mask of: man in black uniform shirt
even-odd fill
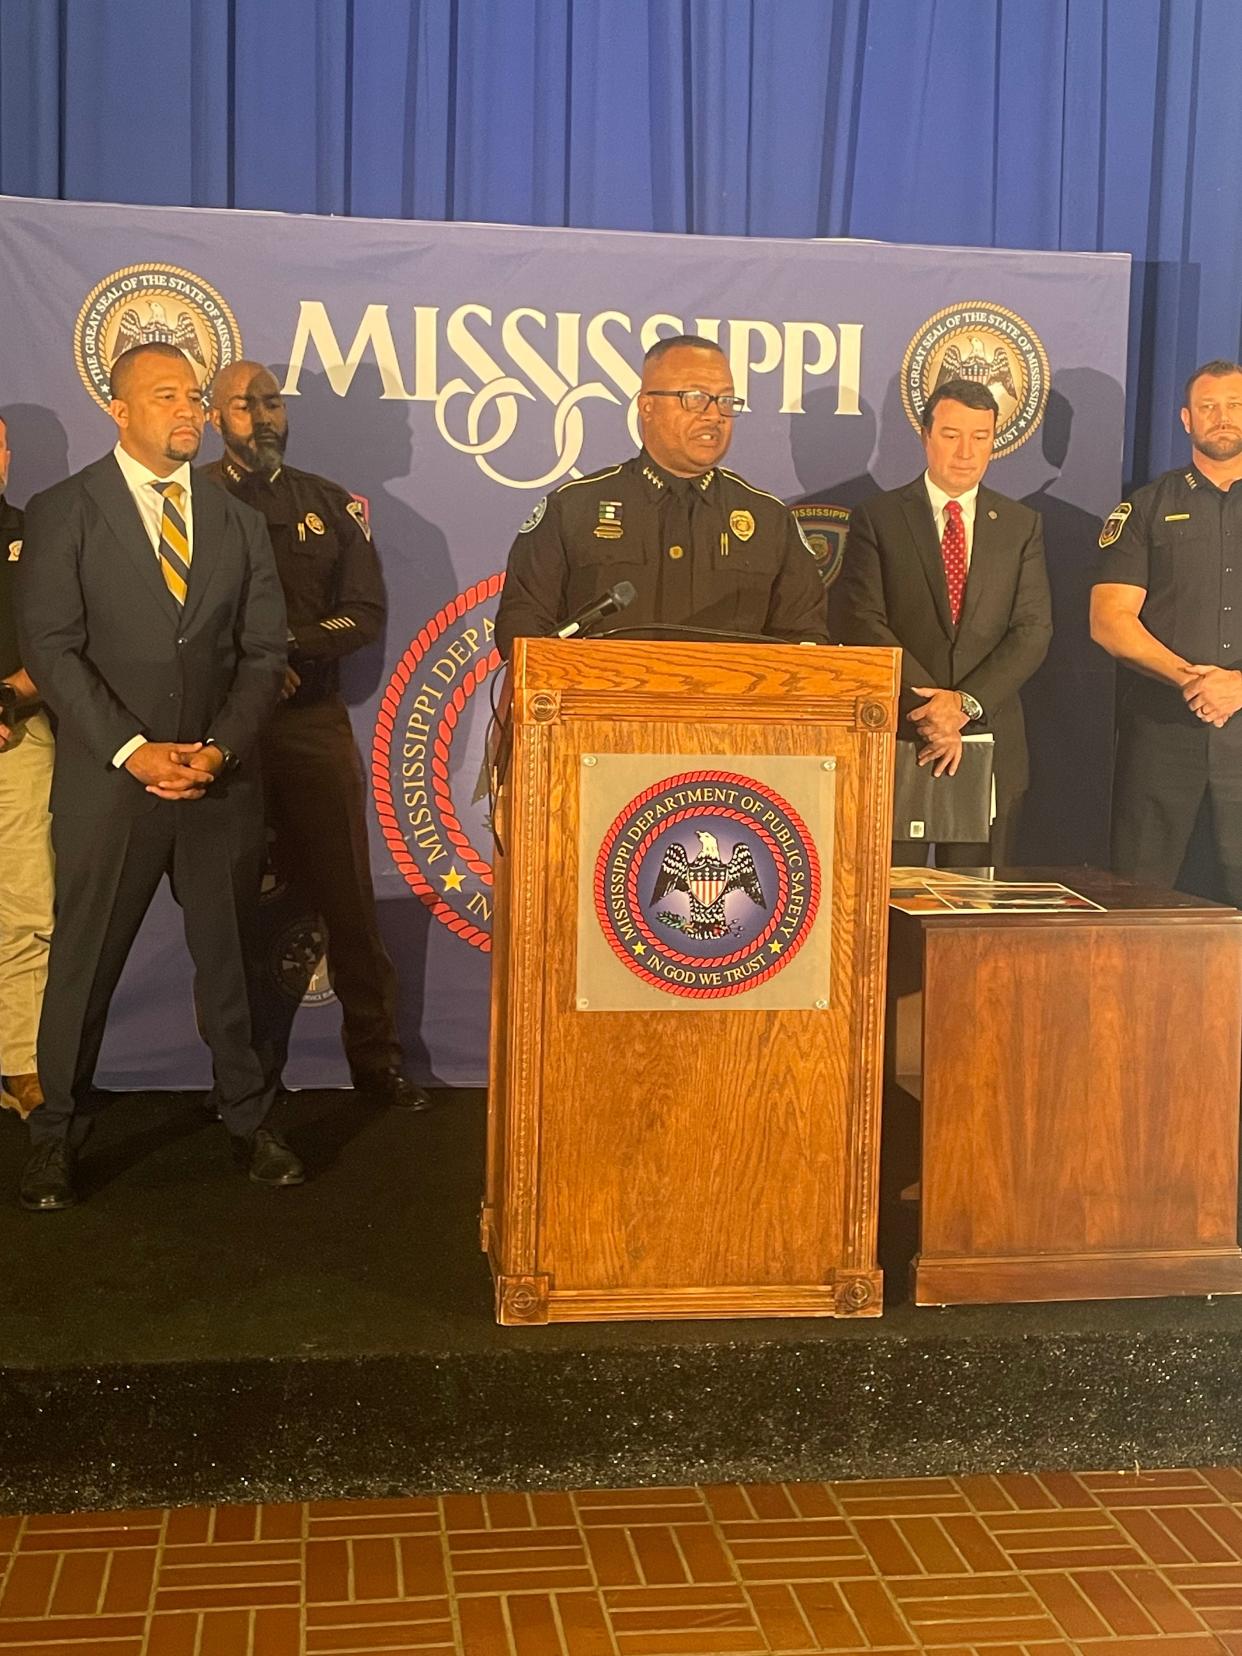
[[[1205,793],[1228,901],[1242,905],[1242,707],[1242,365],[1216,360],[1199,367],[1188,381],[1181,418],[1192,444],[1192,464],[1139,488],[1110,515],[1099,538],[1104,553],[1091,601],[1091,637],[1122,663],[1118,689],[1118,735],[1113,784],[1112,863],[1116,872],[1167,887],[1175,885]]]
[[[36,1039],[45,983],[53,909],[53,883],[49,801],[53,759],[52,732],[32,681],[22,665],[17,638],[13,580],[23,545],[24,517],[4,496],[10,459],[5,421],[0,420],[0,684],[9,692],[0,703],[0,1071],[0,1102],[25,1116],[44,1102],[36,1066]]]
[[[262,364],[242,361],[223,369],[212,386],[211,418],[225,444],[225,454],[207,473],[264,516],[268,526],[288,610],[290,664],[282,701],[264,735],[261,751],[275,865],[326,924],[333,985],[343,1013],[343,1042],[356,1088],[378,1102],[425,1110],[431,1099],[404,1076],[396,1022],[396,976],[378,929],[369,860],[362,765],[338,685],[338,661],[380,637],[387,599],[363,504],[329,480],[284,465],[289,423],[278,381]],[[275,1033],[278,1063],[287,1056],[288,1024]]]
[[[679,336],[659,342],[646,355],[637,406],[644,447],[636,457],[561,486],[534,509],[513,544],[496,624],[496,644],[507,657],[516,636],[551,636],[572,616],[621,581],[632,583],[636,595],[617,626],[765,634],[792,642],[828,642],[825,593],[812,554],[786,505],[719,465],[728,449],[741,400],[735,397],[728,362],[719,346],[702,338]]]

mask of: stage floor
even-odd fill
[[[477,1247],[485,1118],[481,1093],[445,1093],[428,1116],[370,1109],[346,1093],[303,1093],[291,1102],[288,1129],[313,1175],[299,1190],[256,1189],[234,1170],[224,1129],[205,1120],[196,1097],[166,1094],[116,1098],[101,1113],[81,1166],[88,1201],[63,1215],[25,1215],[13,1196],[27,1140],[15,1116],[0,1117],[0,1244],[6,1264],[0,1339],[0,1508],[9,1511],[192,1501],[307,1499],[452,1490],[883,1476],[1225,1462],[1242,1456],[1242,1299],[1137,1301],[1028,1307],[916,1309],[904,1297],[913,1216],[894,1199],[883,1204],[887,1308],[881,1320],[802,1320],[496,1327],[487,1266]]]

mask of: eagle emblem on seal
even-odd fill
[[[137,346],[153,343],[170,344],[181,350],[202,367],[207,368],[193,319],[187,309],[180,310],[175,320],[169,320],[161,301],[153,298],[147,301],[148,319],[144,321],[136,307],[132,306],[124,311],[119,321],[113,356],[114,360],[128,350]]]
[[[716,836],[706,830],[695,830],[702,849],[691,859],[684,845],[675,840],[665,849],[652,896],[653,905],[671,891],[683,893],[689,898],[689,917],[670,910],[656,912],[656,919],[664,925],[699,940],[723,937],[741,929],[726,919],[726,900],[736,892],[742,892],[762,910],[768,908],[751,850],[744,841],[736,844],[727,864],[721,856]]]
[[[1004,345],[998,343],[990,356],[982,339],[976,335],[971,337],[968,351],[964,354],[956,343],[950,343],[943,356],[934,389],[949,381],[959,379],[989,387],[998,385],[1016,400],[1018,393],[1012,365]]]

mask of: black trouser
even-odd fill
[[[396,1025],[397,977],[379,931],[370,866],[362,766],[344,703],[335,695],[308,706],[284,705],[277,710],[262,739],[268,822],[274,833],[272,856],[278,872],[294,888],[309,912],[318,914],[326,925],[332,986],[341,1006],[344,1049],[355,1080],[402,1063]],[[295,1004],[286,1003],[287,1011],[270,1033],[281,1065],[286,1057]]]
[[[1110,861],[1116,873],[1167,889],[1176,886],[1199,811],[1206,797],[1210,815],[1210,826],[1228,902],[1242,908],[1242,727],[1232,728],[1239,715],[1221,730],[1155,719],[1136,713],[1125,718],[1119,727],[1114,772]]]
[[[1014,866],[1023,795],[1017,794],[998,804],[989,842],[976,843],[937,843],[935,849],[936,866],[944,868],[967,868],[992,866],[998,869]],[[894,841],[892,847],[892,865],[896,867],[916,867],[926,865],[930,846],[928,841]]]
[[[56,914],[38,1042],[39,1072],[46,1103],[29,1118],[32,1140],[82,1142],[87,1125],[76,1112],[92,1084],[112,997],[137,932],[164,875],[184,913],[185,936],[195,967],[195,999],[204,1036],[212,1053],[215,1090],[222,1117],[231,1134],[247,1138],[265,1119],[274,1097],[275,1078],[270,1061],[256,1049],[247,981],[262,862],[262,824],[256,811],[230,809],[223,800],[161,801],[132,818],[54,813],[52,833],[56,864]]]

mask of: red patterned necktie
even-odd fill
[[[945,526],[941,545],[941,549],[952,619],[955,627],[959,621],[967,575],[966,540],[961,505],[956,499],[948,499],[945,505]]]

